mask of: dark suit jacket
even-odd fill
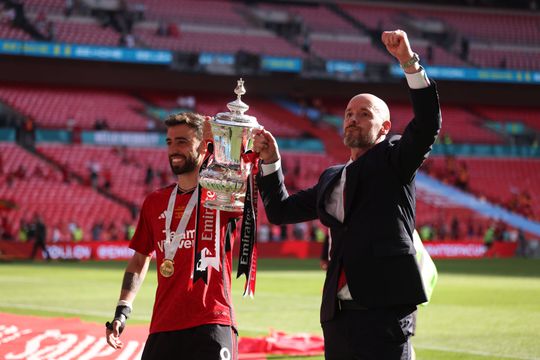
[[[268,219],[275,224],[301,222],[318,218],[322,223],[330,228],[332,241],[329,265],[324,286],[321,313],[321,322],[331,320],[335,315],[337,284],[340,268],[344,267],[350,291],[354,300],[370,308],[420,304],[427,300],[418,266],[415,259],[412,236],[415,225],[415,173],[429,153],[441,126],[441,117],[436,86],[433,82],[428,88],[410,91],[415,117],[407,126],[402,136],[394,136],[376,145],[348,166],[346,179],[345,220],[341,223],[325,211],[325,201],[340,178],[344,165],[330,167],[322,173],[317,184],[313,187],[289,196],[284,185],[284,178],[281,171],[257,178]]]

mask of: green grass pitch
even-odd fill
[[[540,261],[520,259],[487,259],[470,261],[460,260],[438,261],[439,282],[430,305],[419,310],[417,334],[412,340],[419,360],[471,360],[540,359]],[[85,320],[102,323],[112,316],[119,292],[125,262],[89,262],[85,263],[67,262],[37,263],[17,263],[0,263],[0,312],[56,317],[78,317]],[[241,297],[244,279],[233,280],[234,301],[241,336],[255,336],[267,334],[269,329],[282,330],[290,333],[303,332],[321,334],[318,316],[324,274],[318,267],[318,260],[260,259],[255,300]],[[152,267],[134,305],[134,313],[130,323],[144,323],[149,321],[157,277]]]

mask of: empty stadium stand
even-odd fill
[[[68,128],[68,119],[74,119],[75,123],[70,126],[77,126],[83,129],[92,129],[97,119],[105,119],[112,130],[146,130],[147,118],[139,113],[144,110],[144,104],[126,93],[117,91],[110,91],[83,89],[55,88],[15,86],[0,86],[0,101],[12,107],[24,115],[36,119],[38,126],[48,128]]]
[[[36,213],[41,215],[49,228],[48,237],[52,236],[50,229],[53,226],[66,227],[68,222],[74,221],[82,228],[85,235],[85,239],[89,239],[91,227],[95,221],[102,220],[108,223],[113,222],[119,227],[125,222],[132,222],[131,215],[127,208],[99,194],[88,186],[73,182],[66,183],[62,181],[62,176],[60,171],[14,144],[10,143],[0,143],[0,150],[4,164],[4,174],[0,176],[2,183],[0,187],[0,198],[12,200],[16,204],[16,208],[4,213],[10,223],[18,229],[21,220],[30,220]],[[6,178],[8,174],[16,171],[22,166],[26,174],[23,178],[15,178],[8,182]],[[36,171],[39,167],[45,175],[37,176]]]

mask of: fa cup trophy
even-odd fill
[[[251,137],[253,130],[261,128],[254,116],[244,114],[250,107],[241,100],[241,96],[245,94],[244,81],[240,78],[234,91],[237,96],[236,100],[227,104],[229,112],[218,113],[210,122],[213,134],[214,146],[214,157],[212,163],[200,173],[199,181],[201,186],[216,193],[215,200],[209,200],[205,202],[205,207],[227,211],[242,211],[244,207],[241,197],[245,195],[246,189],[246,180],[251,171],[252,164],[243,160],[242,156],[251,145]]]

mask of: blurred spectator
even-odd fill
[[[261,223],[258,228],[258,239],[257,237],[258,242],[267,242],[271,240],[271,232],[270,227],[268,223]]]
[[[305,240],[308,228],[308,226],[306,222],[300,222],[302,223],[297,223],[293,225],[293,236],[295,240]]]
[[[503,57],[500,62],[499,64],[499,68],[504,69],[508,68],[507,67],[507,62],[506,57],[503,56]]]
[[[434,230],[431,224],[425,224],[421,226],[420,225],[420,230],[419,232],[420,236],[423,241],[430,241],[434,239]]]
[[[426,59],[428,64],[433,64],[433,46],[430,44],[429,43],[426,49]]]
[[[152,118],[148,118],[146,122],[146,130],[149,131],[154,131],[156,128],[156,123]]]
[[[452,240],[460,240],[460,225],[458,220],[457,217],[454,216],[451,221],[450,230],[450,235]]]
[[[65,16],[68,17],[72,15],[74,8],[74,1],[72,0],[65,0],[64,13]]]
[[[112,186],[112,173],[110,168],[109,167],[105,167],[103,171],[103,188],[109,192]]]
[[[156,31],[156,35],[159,36],[168,36],[167,26],[165,22],[162,20],[161,19],[158,23],[158,26]]]
[[[136,227],[135,226],[134,224],[128,221],[125,221],[124,224],[124,240],[130,241],[132,238],[135,232]]]
[[[63,235],[62,231],[62,227],[60,223],[58,223],[53,227],[51,239],[53,243],[54,242],[65,241],[64,235]]]
[[[484,243],[488,249],[491,247],[495,239],[495,224],[492,222],[487,229],[484,235]]]
[[[315,221],[313,221],[312,224],[312,233],[313,233],[310,240],[315,241],[321,243],[325,241],[326,235],[326,231],[322,229],[324,228]]]
[[[0,220],[0,240],[5,240],[9,241],[14,240],[13,231],[9,221],[8,220],[6,216],[2,216]]]
[[[527,257],[528,255],[528,244],[524,233],[523,230],[519,229],[518,232],[517,241],[516,256],[523,257]]]
[[[472,218],[468,218],[467,223],[467,238],[470,238],[475,237],[476,233],[475,232],[474,222]]]
[[[30,232],[33,234],[33,239],[34,243],[30,259],[34,259],[38,249],[41,249],[44,253],[47,260],[51,259],[50,255],[46,246],[47,233],[47,229],[45,223],[40,215],[36,214],[34,217],[34,220],[32,224],[33,231]]]
[[[33,148],[35,144],[35,122],[32,117],[28,116],[23,120],[22,126],[18,127],[18,132],[17,136],[18,140],[22,146],[26,147]]]
[[[146,169],[144,184],[148,186],[152,184],[153,183],[154,175],[154,171],[153,169],[149,164]]]
[[[108,122],[106,118],[99,118],[95,120],[94,125],[94,130],[100,131],[101,130],[108,130],[109,128]]]
[[[92,226],[91,230],[92,238],[93,241],[98,241],[102,240],[103,225],[103,221],[96,221]]]
[[[45,12],[44,11],[40,11],[37,15],[34,21],[34,25],[37,31],[43,35],[47,34],[46,33],[47,23],[47,16]]]
[[[169,177],[167,172],[163,170],[159,170],[158,172],[160,181],[160,186],[162,187],[167,186],[167,185],[169,182]]]
[[[180,32],[180,26],[172,22],[168,24],[167,29],[167,36],[173,37],[175,38],[179,38],[181,33]]]
[[[30,230],[29,221],[24,220],[26,219],[21,219],[19,225],[18,240],[21,242],[27,242],[29,238],[29,234]]]
[[[119,236],[118,229],[115,223],[113,222],[111,222],[106,231],[107,233],[106,240],[113,241],[119,240]]]
[[[280,225],[280,234],[279,241],[283,241],[287,240],[289,236],[288,235],[288,228],[287,224],[284,224]]]
[[[188,110],[195,110],[196,106],[196,100],[195,96],[191,95],[187,95],[189,96],[179,96],[177,99],[177,105],[182,108]]]
[[[271,240],[274,241],[280,241],[281,239],[281,226],[277,225],[270,224],[271,232]]]
[[[461,40],[460,47],[461,45],[460,52],[460,58],[465,61],[467,61],[469,56],[469,41],[466,37],[462,37]]]
[[[134,48],[136,44],[134,35],[130,33],[125,33],[121,35],[119,41],[119,45],[122,46],[129,48]]]
[[[101,170],[101,166],[100,163],[95,160],[92,160],[87,163],[87,169],[89,173],[89,177],[88,179],[90,184],[93,188],[97,188],[99,184],[99,175]]]

